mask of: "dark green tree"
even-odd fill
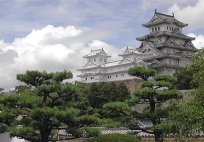
[[[59,130],[64,129],[75,135],[78,129],[80,129],[85,126],[95,126],[100,121],[96,117],[85,114],[84,111],[81,111],[78,104],[81,100],[80,93],[75,85],[68,83],[63,83],[63,81],[72,77],[72,73],[67,71],[51,73],[35,71],[28,71],[24,74],[17,75],[17,79],[23,82],[29,86],[17,91],[16,93],[1,97],[0,102],[1,106],[0,120],[3,119],[10,122],[4,122],[4,124],[9,124],[9,131],[11,136],[16,136],[28,140],[32,142],[41,142],[56,141],[56,136]],[[12,118],[11,121],[7,118],[7,114],[9,114],[8,118]]]
[[[193,90],[189,92],[188,92],[191,96],[190,101],[189,99],[187,104],[186,102],[184,106],[183,104],[178,111],[174,111],[171,115],[170,122],[172,122],[177,130],[177,133],[182,136],[187,137],[191,134],[193,134],[195,136],[196,133],[194,132],[204,131],[204,105],[204,50],[200,50],[193,58],[192,64],[187,68],[189,70],[187,71],[193,72],[192,76],[193,80],[198,86]]]
[[[187,90],[192,89],[197,87],[199,85],[195,82],[194,82],[193,78],[193,74],[197,71],[191,70],[190,71],[188,67],[186,67],[177,71],[176,72],[174,75],[177,79],[177,80],[174,84],[175,87],[180,90]]]
[[[147,107],[142,108],[144,109],[138,111],[133,114],[133,120],[145,120],[150,121],[152,122],[152,126],[146,128],[142,128],[138,125],[137,121],[132,122],[129,126],[133,129],[137,129],[147,133],[154,134],[155,138],[155,142],[163,142],[164,132],[170,127],[165,126],[165,121],[169,116],[168,117],[169,106],[167,102],[174,99],[179,99],[182,97],[181,93],[174,89],[173,88],[173,82],[176,81],[176,78],[170,75],[166,75],[162,74],[160,75],[156,75],[156,71],[152,69],[150,69],[146,67],[139,67],[135,66],[135,67],[129,69],[129,74],[139,77],[140,77],[145,80],[144,81],[142,85],[142,89],[134,92],[130,101],[130,102],[133,106],[136,103],[142,104]],[[151,81],[147,80],[149,79],[153,80]]]
[[[103,105],[101,113],[102,118],[104,118],[108,120],[111,120],[111,121],[109,121],[109,125],[106,126],[110,127],[116,127],[127,126],[128,123],[126,122],[129,122],[131,117],[131,112],[132,112],[131,108],[128,104],[127,102],[119,102],[115,101],[117,102],[110,102]],[[114,122],[111,122],[112,120]]]
[[[118,84],[111,82],[113,83],[107,83],[101,82],[103,83],[92,83],[89,87],[88,85],[87,90],[86,92],[88,96],[88,100],[91,106],[95,109],[101,109],[104,104],[110,102],[119,101],[123,101],[130,97],[127,87],[122,83]]]
[[[84,95],[88,97],[83,99],[85,100],[81,102],[83,103],[82,107],[83,108],[81,109],[86,108],[87,113],[90,115],[96,116],[100,118],[100,125],[106,127],[118,127],[122,125],[129,116],[125,116],[124,118],[124,114],[129,113],[131,112],[127,112],[127,106],[129,111],[130,109],[128,106],[124,101],[130,97],[130,95],[127,88],[124,84],[125,83],[112,83],[114,82],[108,83],[106,83],[102,82],[104,83],[100,83],[84,84],[78,83]],[[120,112],[118,111],[122,112],[120,114],[116,114]],[[112,107],[114,108],[110,109],[108,109]]]
[[[0,133],[2,133],[6,132],[10,124],[10,122],[12,122],[15,117],[14,114],[9,111],[2,111],[4,110],[8,110],[8,108],[4,107],[1,103],[0,105]],[[5,89],[1,88],[0,89],[0,99],[3,97],[4,93],[2,91]]]

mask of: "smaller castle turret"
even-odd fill
[[[101,49],[95,50],[91,50],[91,52],[85,56],[83,57],[89,60],[87,61],[89,62],[93,62],[95,64],[99,65],[103,65],[107,62],[108,58],[112,57],[110,56],[105,52],[103,48]]]

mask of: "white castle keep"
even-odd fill
[[[138,48],[132,49],[127,48],[123,54],[121,55],[122,59],[114,62],[109,62],[110,56],[105,52],[103,48],[98,50],[92,50],[88,55],[84,56],[88,61],[86,65],[81,69],[78,70],[82,72],[79,76],[84,83],[99,82],[119,81],[124,80],[134,79],[137,77],[130,76],[127,72],[130,67],[136,66],[147,66],[151,68],[156,69],[158,73],[169,74],[173,74],[177,69],[182,68],[191,63],[191,57],[197,50],[194,46],[191,41],[195,39],[186,35],[182,34],[182,28],[189,25],[175,19],[174,15],[168,15],[160,13],[155,10],[153,18],[147,23],[142,26],[150,29],[148,34],[142,37],[136,38],[137,40],[141,41],[141,45]]]

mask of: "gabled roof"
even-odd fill
[[[157,37],[164,36],[169,36],[182,39],[190,40],[194,40],[195,38],[194,37],[190,37],[181,33],[179,30],[175,30],[174,32],[170,32],[160,31],[154,32],[141,37],[135,38],[140,41],[149,40],[147,39]]]
[[[184,39],[195,40],[195,38],[193,37],[188,36],[184,34],[179,30],[175,30],[172,34],[172,36]]]
[[[83,57],[86,58],[87,58],[100,55],[103,56],[110,57],[112,56],[110,56],[105,52],[103,48],[101,49],[93,50],[92,49],[90,53]]]
[[[196,50],[197,50],[191,41],[189,41],[184,44],[185,47],[190,48]]]
[[[143,54],[136,49],[137,48],[134,49],[128,47],[128,45],[125,51],[122,55],[120,54],[119,56],[125,56],[131,54]]]
[[[147,42],[149,41],[146,42],[141,44],[141,45],[138,49],[140,52],[145,53],[144,50],[145,52],[145,48],[149,48],[148,49],[153,51],[159,55],[163,54],[162,53],[162,52],[153,46],[155,45],[151,42]],[[148,45],[148,47],[145,46]]]
[[[100,66],[90,60],[82,69],[86,69],[91,68],[98,67]]]
[[[127,63],[132,63],[134,62],[129,59],[125,57],[124,56],[123,60],[120,60],[122,61],[118,64],[123,64],[129,62]]]
[[[155,10],[155,12],[153,18],[147,23],[142,25],[145,27],[150,27],[154,25],[157,25],[163,23],[172,23],[177,25],[181,27],[189,26],[187,25],[189,24],[184,24],[184,23],[179,21],[176,19],[175,18],[173,13],[173,15],[169,15],[161,13],[160,13]]]
[[[156,67],[167,64],[165,63],[164,63],[156,59],[154,59],[149,62],[149,67]]]
[[[191,41],[187,41],[184,45],[179,45],[174,41],[176,40],[170,37],[163,43],[157,44],[154,46],[157,48],[171,47],[172,48],[184,50],[193,51],[197,51],[197,50],[194,46]]]

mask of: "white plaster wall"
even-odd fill
[[[190,64],[191,62],[192,61],[188,58],[182,58],[184,59],[180,59],[180,66],[186,67],[185,66]]]
[[[184,40],[180,39],[175,39],[175,41],[178,45],[182,45],[186,42]]]
[[[130,75],[126,72],[117,72],[119,73],[114,73],[108,74],[106,75],[105,80],[107,82],[114,81],[125,80],[134,79],[135,77]],[[108,77],[109,75],[109,79]]]

